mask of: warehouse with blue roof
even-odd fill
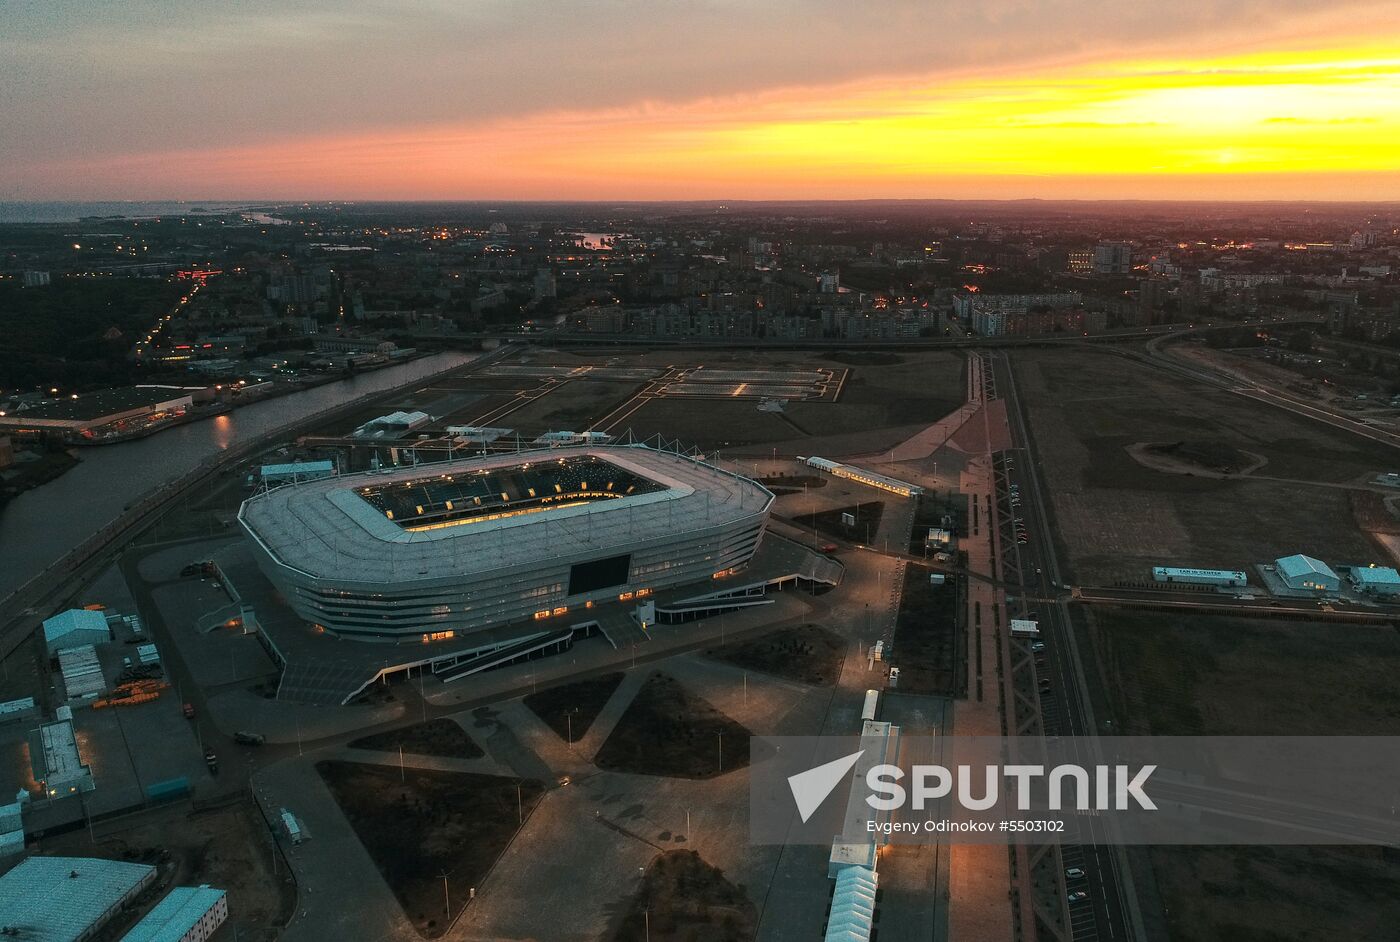
[[[1322,593],[1334,593],[1340,591],[1341,579],[1332,568],[1320,560],[1303,554],[1297,554],[1277,559],[1275,564],[1279,576],[1289,589]]]
[[[1378,596],[1393,596],[1400,595],[1400,573],[1395,568],[1372,565],[1368,566],[1356,566],[1351,569],[1349,575],[1352,585],[1359,591]]]

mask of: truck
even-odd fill
[[[217,755],[212,749],[206,749],[204,755],[204,759],[207,767],[211,775],[217,775],[219,766]]]

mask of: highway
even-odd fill
[[[1064,582],[1054,542],[1048,494],[1037,469],[1036,455],[1009,361],[1003,354],[992,355],[997,390],[1006,403],[1014,448],[998,455],[999,487],[998,498],[1004,546],[1015,550],[1002,560],[1004,578],[1021,582],[1020,599],[1008,603],[1011,618],[1031,614],[1030,604],[1041,627],[1044,649],[1036,657],[1037,678],[1047,678],[1049,686],[1040,690],[1043,731],[1046,736],[1094,737],[1099,732],[1089,700],[1083,664],[1071,624],[1065,599],[1054,590]],[[1141,916],[1124,850],[1112,842],[1103,821],[1085,816],[1075,835],[1061,847],[1063,867],[1084,869],[1086,875],[1068,888],[1088,892],[1089,900],[1069,906],[1071,933],[1076,942],[1144,939]],[[1009,492],[1013,484],[1018,490],[1019,506],[1012,506]],[[1101,757],[1087,754],[1079,761],[1096,765]],[[1049,604],[1029,601],[1028,596],[1057,599]],[[1018,520],[1026,533],[1024,544],[1017,537]]]

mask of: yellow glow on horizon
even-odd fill
[[[664,163],[668,172],[690,159],[695,171],[713,174],[732,164],[801,176],[845,169],[870,178],[981,174],[1080,175],[1400,171],[1400,54],[1378,56],[1332,51],[1305,56],[1276,54],[1192,63],[1141,63],[1009,78],[994,82],[967,80],[950,85],[895,88],[828,103],[830,117],[779,118],[709,130],[698,147],[673,139]],[[655,159],[654,153],[610,154],[639,168]]]
[[[246,191],[366,198],[558,198],[605,199],[989,196],[1210,196],[1333,198],[1341,191],[1365,199],[1400,199],[1400,39],[1386,44],[1335,41],[1329,48],[1282,50],[1187,60],[1109,62],[947,79],[886,79],[834,88],[805,88],[684,104],[654,103],[600,112],[562,112],[475,126],[435,126],[271,143],[226,151],[136,155],[103,165],[126,177],[225,180]]]

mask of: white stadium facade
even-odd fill
[[[363,641],[471,641],[505,625],[536,622],[542,630],[601,603],[645,598],[660,590],[720,578],[746,565],[762,542],[773,494],[760,484],[689,456],[638,445],[589,445],[504,454],[307,481],[262,491],[245,501],[238,515],[259,566],[298,616],[336,636]]]

